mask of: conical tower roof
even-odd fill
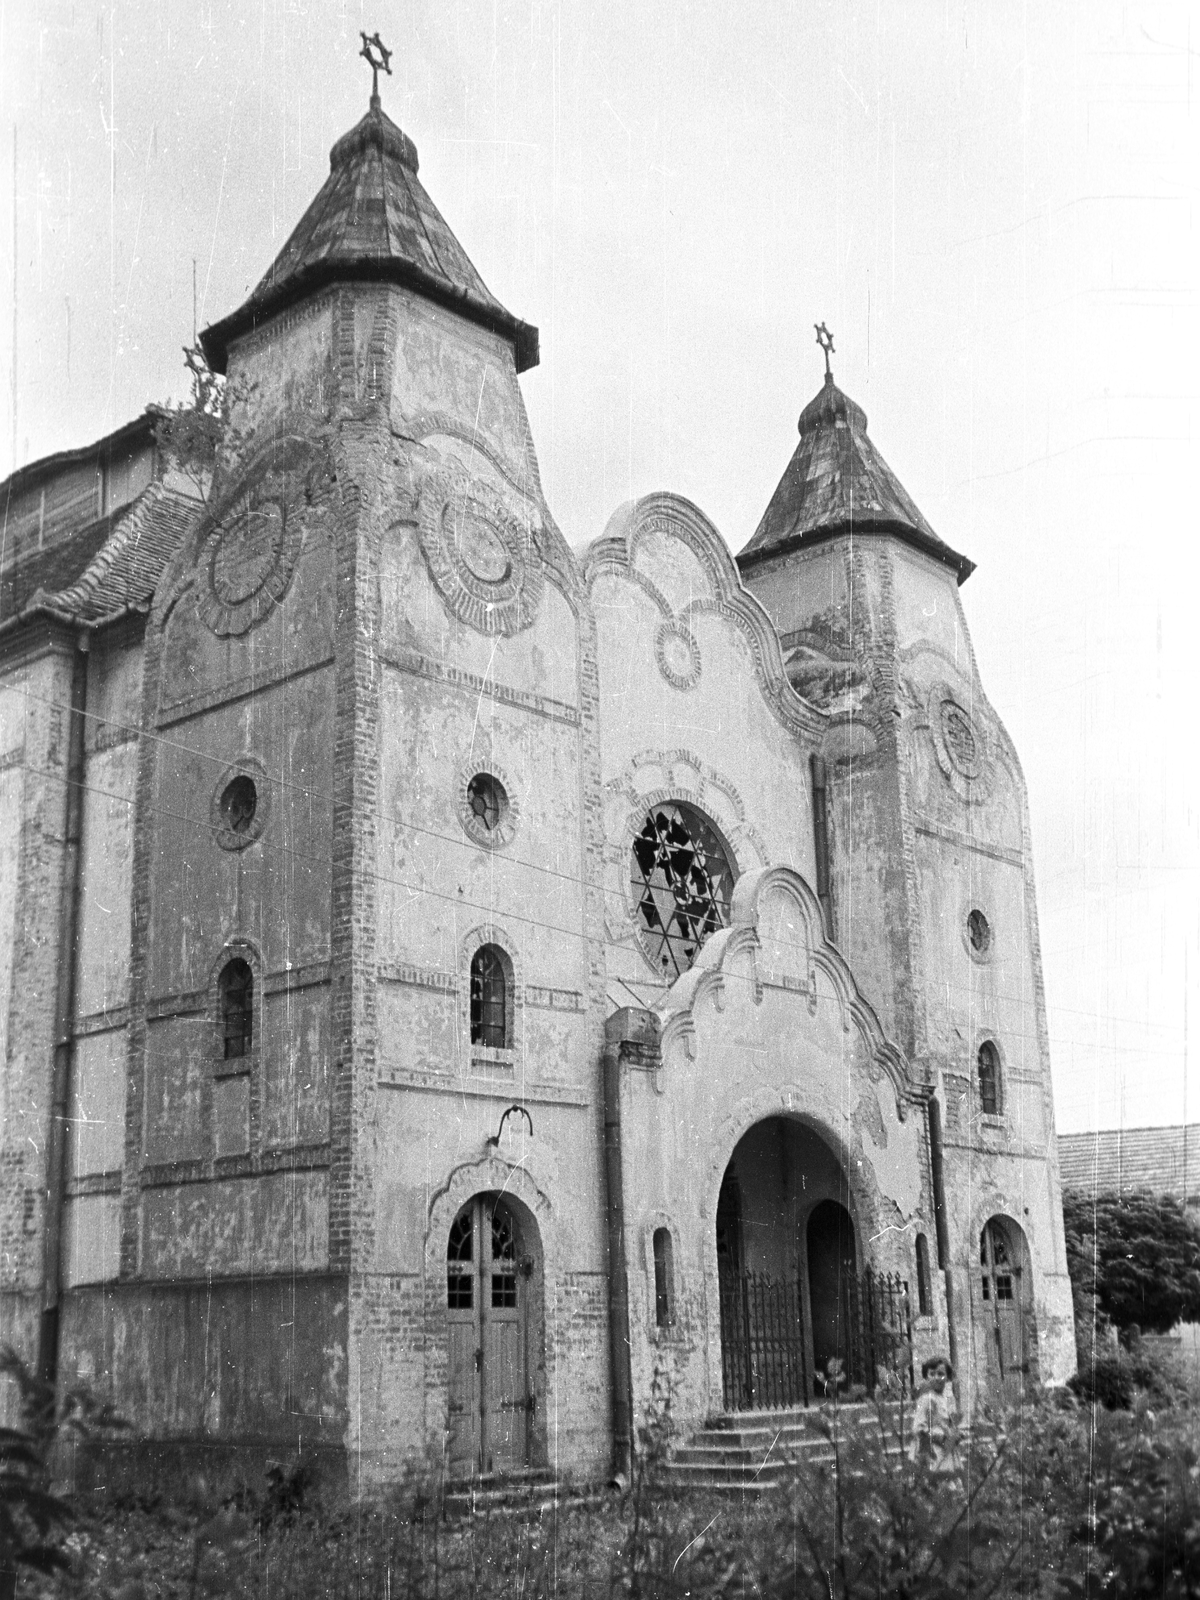
[[[841,534],[891,534],[953,567],[961,585],[974,569],[974,563],[953,550],[938,537],[869,438],[865,413],[837,387],[827,370],[823,388],[804,409],[799,420],[800,442],[753,536],[737,557],[742,568],[798,547],[806,547]]]
[[[212,370],[225,372],[230,343],[300,299],[333,282],[368,281],[402,284],[511,341],[518,373],[538,363],[538,330],[512,316],[492,295],[418,179],[418,158],[415,145],[382,111],[376,95],[366,115],[331,148],[329,176],[267,273],[241,308],[205,330],[199,337]]]

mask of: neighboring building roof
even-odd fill
[[[1062,1188],[1088,1193],[1126,1193],[1137,1189],[1172,1195],[1184,1203],[1200,1200],[1200,1124],[1106,1130],[1057,1136]]]
[[[83,528],[72,539],[16,567],[0,584],[0,614],[4,623],[13,624],[24,614],[51,614],[86,625],[100,623],[127,610],[148,608],[164,568],[198,519],[203,507],[198,500],[155,481],[124,508]]]
[[[960,585],[974,569],[974,563],[950,548],[938,537],[868,437],[866,413],[838,389],[827,370],[823,388],[804,409],[799,420],[800,442],[755,532],[737,558],[742,568],[801,546],[810,546],[844,533],[894,535],[955,569]]]
[[[331,283],[350,279],[404,284],[512,341],[518,373],[538,363],[538,329],[516,319],[494,298],[417,178],[418,158],[414,143],[382,112],[375,95],[366,116],[333,146],[330,157],[331,173],[265,276],[242,307],[201,333],[201,344],[213,370],[225,372],[230,342],[298,300]]]
[[[89,445],[59,452],[36,460],[16,470],[6,479],[0,481],[0,516],[9,502],[34,484],[67,468],[94,460],[99,464],[136,449],[153,446],[157,412],[153,407],[144,412],[114,431]]]

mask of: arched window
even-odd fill
[[[728,924],[734,874],[729,855],[711,823],[701,813],[688,806],[669,801],[652,807],[632,846],[631,885],[644,943],[655,967],[670,983],[691,967],[705,939]]]
[[[674,1322],[673,1246],[670,1230],[665,1227],[658,1227],[653,1234],[653,1250],[655,1293],[655,1318],[657,1327],[664,1328],[672,1326]]]
[[[470,971],[470,1039],[472,1044],[497,1049],[512,1049],[511,1005],[512,997],[512,966],[505,952],[494,944],[484,944],[472,956]]]
[[[931,1293],[928,1244],[926,1236],[921,1233],[916,1236],[916,1252],[918,1303],[918,1314],[924,1316],[931,1315]]]
[[[982,1112],[986,1115],[999,1115],[1001,1108],[1001,1092],[999,1056],[995,1045],[990,1041],[985,1041],[979,1048],[977,1060],[980,1101]]]
[[[475,1267],[473,1257],[474,1229],[472,1208],[468,1206],[461,1211],[451,1227],[447,1251],[447,1303],[449,1309],[472,1309]]]
[[[227,963],[221,973],[219,981],[220,1008],[224,1059],[229,1060],[247,1056],[252,1049],[253,1026],[253,975],[249,965],[244,959],[236,958]]]

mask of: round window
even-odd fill
[[[252,777],[240,773],[225,786],[220,798],[220,812],[223,824],[234,833],[240,835],[248,832],[254,820],[258,803],[257,789]]]
[[[495,830],[503,819],[507,806],[507,795],[501,783],[490,773],[478,773],[470,779],[467,788],[467,799],[471,814],[478,825],[489,832]]]
[[[707,937],[728,924],[734,873],[727,849],[709,820],[693,808],[672,801],[653,806],[633,842],[631,866],[631,888],[640,930],[652,965],[670,982],[690,967]]]
[[[473,771],[469,767],[460,772],[457,796],[460,819],[467,834],[478,845],[487,849],[497,849],[506,846],[514,836],[519,818],[519,805],[513,794],[512,787],[498,771]]]
[[[992,932],[988,920],[982,911],[976,908],[971,910],[967,919],[967,930],[968,940],[972,953],[982,957],[988,953],[992,940]]]

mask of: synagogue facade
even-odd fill
[[[454,1476],[542,1465],[594,1477],[623,1459],[657,1382],[685,1431],[722,1412],[804,1406],[855,1384],[902,1383],[927,1354],[951,1355],[964,1402],[992,1404],[1074,1370],[1028,810],[1019,760],[980,683],[959,593],[973,566],[936,535],[872,443],[863,411],[827,375],[801,414],[796,452],[739,556],[699,508],[666,492],[618,508],[599,537],[563,536],[544,497],[518,375],[538,362],[538,333],[495,301],[419,181],[417,150],[376,99],[333,150],[327,181],[249,301],[201,336],[210,366],[226,376],[232,411],[209,483],[194,483],[149,414],[95,446],[25,466],[1,486],[0,661],[0,1332],[65,1383],[85,1377],[154,1441],[332,1453],[366,1483],[433,1461]]]

